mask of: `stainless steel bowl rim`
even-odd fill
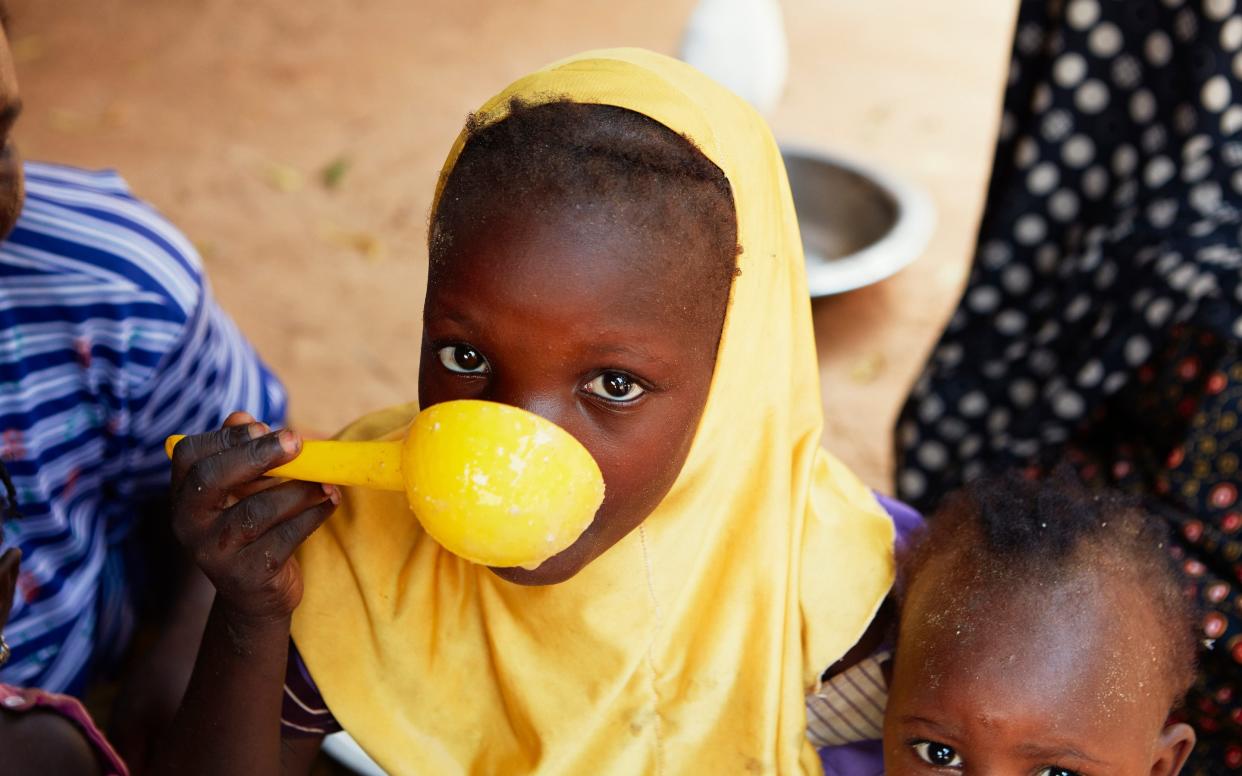
[[[894,204],[896,216],[892,225],[879,239],[862,249],[833,260],[830,265],[807,265],[807,282],[811,297],[827,296],[860,288],[891,276],[917,259],[927,247],[936,224],[936,210],[930,198],[923,189],[875,165],[839,155],[796,142],[781,142],[780,149],[783,157],[794,157],[825,163],[854,174],[869,181],[890,197]]]

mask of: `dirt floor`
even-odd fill
[[[296,423],[327,433],[365,410],[414,397],[425,264],[425,220],[438,166],[469,109],[513,78],[553,59],[587,48],[626,44],[673,53],[693,0],[630,0],[626,3],[565,0],[414,2],[407,0],[55,0],[11,0],[14,44],[26,107],[17,135],[27,156],[92,167],[114,167],[189,234],[205,257],[218,297],[290,386]],[[939,210],[939,225],[929,250],[915,265],[887,282],[816,304],[826,418],[825,442],[875,486],[889,486],[890,430],[898,406],[959,293],[978,219],[996,125],[1015,2],[1008,0],[931,3],[920,0],[784,0],[793,63],[788,93],[772,120],[777,135],[883,164],[929,189]]]

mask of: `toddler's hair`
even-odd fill
[[[514,98],[508,117],[486,126],[480,117],[472,115],[466,125],[467,141],[444,183],[440,203],[431,217],[429,246],[432,276],[441,268],[446,251],[459,237],[486,223],[494,211],[530,213],[534,218],[571,207],[584,218],[604,218],[617,225],[640,232],[645,240],[671,240],[688,250],[705,250],[711,261],[708,284],[701,283],[704,266],[695,266],[700,286],[714,299],[726,295],[736,273],[737,227],[733,196],[728,179],[689,139],[639,113],[618,107],[558,100],[532,106]]]
[[[1177,704],[1194,679],[1197,645],[1197,617],[1184,580],[1168,550],[1167,528],[1134,499],[1114,492],[1089,490],[1069,467],[1064,464],[1042,479],[1031,479],[1014,473],[980,478],[948,497],[931,517],[924,535],[900,561],[899,599],[934,558],[952,556],[954,575],[977,588],[1004,595],[1030,591],[1034,586],[1053,587],[1087,570],[1107,572],[1142,590],[1164,626],[1160,657],[1172,696],[1169,704]]]

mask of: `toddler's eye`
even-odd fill
[[[961,768],[963,764],[961,758],[953,748],[940,743],[925,741],[920,741],[913,744],[916,752],[921,759],[927,763],[938,767]]]
[[[451,372],[462,374],[483,374],[489,372],[490,368],[485,358],[472,346],[464,344],[444,346],[438,350],[438,356],[443,366]]]
[[[584,387],[587,392],[611,401],[623,403],[632,402],[644,394],[645,390],[632,377],[620,372],[606,372],[592,380]]]
[[[1037,772],[1036,776],[1081,776],[1077,772],[1064,768],[1056,766],[1049,767],[1046,767]]]

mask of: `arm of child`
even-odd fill
[[[302,441],[290,431],[274,432],[240,412],[230,417],[221,431],[186,438],[177,446],[173,461],[173,526],[177,537],[217,590],[187,693],[169,731],[158,747],[153,772],[182,775],[195,774],[243,773],[261,776],[308,772],[320,739],[307,739],[282,745],[280,716],[292,612],[301,598],[302,582],[293,552],[332,512],[340,494],[330,486],[265,479],[263,473],[295,458]]]
[[[56,774],[60,776],[94,776],[102,773],[99,761],[81,732],[67,719],[49,711],[37,711],[16,717],[0,711],[0,751],[3,755],[5,773],[18,774]]]
[[[158,595],[146,595],[147,605],[160,601],[145,617],[158,623],[158,637],[132,659],[110,717],[110,735],[118,751],[137,767],[148,758],[151,738],[167,726],[179,704],[187,684],[214,592],[190,558],[184,557],[168,529],[169,465],[163,440],[172,433],[197,433],[217,428],[233,409],[244,409],[266,423],[282,423],[287,406],[284,388],[214,299],[198,258],[172,226],[156,219],[170,237],[162,250],[152,244],[153,258],[168,278],[153,296],[159,301],[158,323],[147,321],[140,312],[125,311],[119,314],[130,326],[122,340],[128,352],[117,357],[126,368],[115,370],[110,394],[123,398],[106,422],[125,461],[110,485],[142,517],[139,529],[145,541],[142,561],[149,579],[158,580]]]

